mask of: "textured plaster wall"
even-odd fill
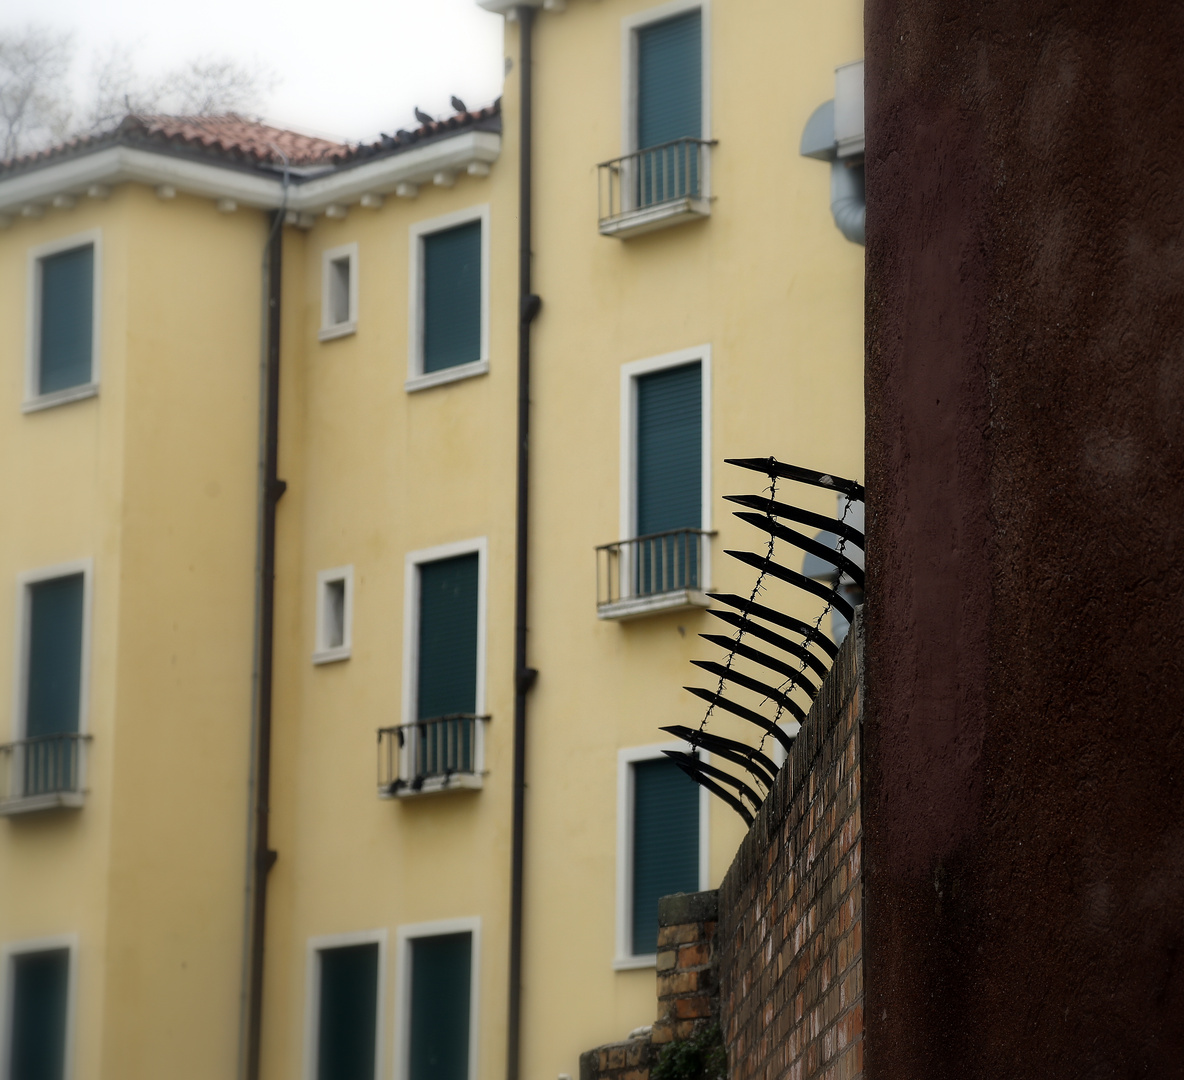
[[[869,528],[865,798],[868,1077],[983,1076],[1097,1077],[1179,1075],[1184,1047],[1184,736],[1181,732],[1181,589],[1184,564],[1184,108],[1179,61],[1184,49],[1184,9],[1175,3],[1030,0],[970,6],[945,0],[869,0],[867,7],[867,389]]]

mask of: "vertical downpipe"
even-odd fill
[[[287,485],[278,478],[281,301],[284,207],[273,218],[267,256],[267,320],[262,490],[258,638],[258,695],[255,797],[253,812],[254,849],[252,861],[253,883],[246,1036],[246,1080],[258,1080],[260,1074],[265,935],[268,873],[277,858],[269,843],[269,814],[271,761],[275,596],[276,506]]]
[[[532,38],[534,10],[522,4],[515,11],[519,27],[519,70],[520,92],[518,366],[517,433],[517,486],[515,594],[513,806],[507,1052],[507,1080],[518,1080],[520,1072],[524,838],[527,694],[538,673],[527,665],[527,624],[530,374],[531,367],[530,326],[542,303],[531,290],[532,222],[531,216],[532,142]]]

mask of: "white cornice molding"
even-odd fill
[[[94,185],[110,186],[129,181],[153,186],[170,185],[178,191],[202,197],[233,200],[240,205],[266,209],[279,208],[284,197],[281,180],[230,167],[184,159],[169,153],[117,146],[54,163],[0,182],[0,215],[20,213],[24,206],[45,206],[61,195],[83,195]],[[294,211],[319,212],[332,203],[353,203],[367,193],[387,194],[401,184],[427,184],[441,170],[464,171],[473,163],[492,164],[500,154],[501,138],[497,133],[471,130],[359,165],[335,168],[327,175],[298,184],[289,191],[288,207]]]
[[[291,193],[289,205],[296,210],[315,211],[332,202],[354,202],[367,193],[386,194],[394,193],[398,184],[428,185],[437,173],[444,171],[464,172],[473,163],[493,164],[500,153],[501,136],[493,132],[469,131],[462,134],[398,154],[338,171],[304,183]]]

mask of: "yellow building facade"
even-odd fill
[[[800,154],[802,127],[834,90],[834,69],[862,54],[860,6],[713,0],[656,6],[632,0],[575,0],[506,16],[506,86],[500,105],[350,148],[241,121],[128,120],[115,134],[0,168],[0,486],[0,690],[13,703],[0,778],[0,1077],[9,1080],[240,1076],[318,1080],[491,1080],[506,1073],[510,1006],[516,701],[525,708],[518,1076],[549,1080],[578,1072],[578,1053],[653,1020],[655,963],[646,923],[647,889],[714,887],[727,869],[744,827],[722,802],[673,786],[662,769],[667,725],[697,726],[704,706],[682,688],[711,650],[696,635],[722,630],[704,611],[707,591],[748,594],[753,571],[723,554],[753,543],[721,497],[753,487],[723,459],[767,455],[855,477],[862,471],[862,250],[834,228],[828,169]],[[526,675],[515,661],[523,35],[531,34],[531,290],[542,302],[527,330],[531,361],[526,598]],[[278,361],[278,489],[267,478],[269,356]],[[275,509],[273,628],[266,613],[267,508]],[[259,785],[270,785],[265,850],[260,851]],[[818,494],[810,509],[833,514],[833,496]]]

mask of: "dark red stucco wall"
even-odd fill
[[[870,1079],[1184,1077],[1184,158],[1184,4],[1159,0],[867,0],[867,370],[869,558],[864,786],[867,1074]]]

